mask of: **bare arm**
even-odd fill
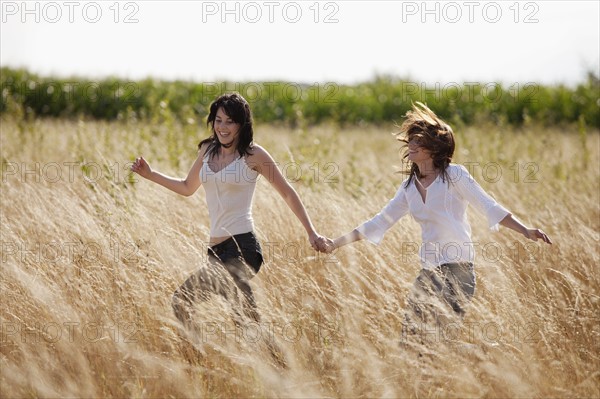
[[[522,234],[527,238],[535,241],[539,238],[548,244],[552,244],[552,242],[546,234],[542,230],[533,228],[528,228],[512,215],[508,214],[505,218],[500,221],[501,225],[511,229]]]
[[[332,244],[327,246],[326,252],[329,253],[336,249],[348,244],[361,240],[364,238],[358,231],[359,230],[355,229],[333,240]]]
[[[190,196],[195,193],[201,184],[199,173],[203,163],[204,152],[204,148],[198,151],[198,156],[185,179],[180,179],[167,176],[157,171],[153,170],[143,157],[137,158],[131,168],[132,171],[147,179],[160,185],[178,194],[186,196]]]
[[[265,149],[255,144],[253,153],[250,157],[249,163],[255,170],[266,178],[281,196],[292,211],[301,223],[309,236],[309,240],[314,249],[325,249],[324,238],[317,233],[303,204],[294,188],[288,182],[284,177],[273,159]]]

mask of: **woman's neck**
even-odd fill
[[[435,168],[433,164],[433,160],[426,160],[428,161],[424,161],[416,163],[418,167],[420,176],[417,177],[423,177],[436,176],[439,172],[439,170]]]
[[[221,146],[220,149],[220,155],[223,156],[230,156],[236,152],[237,150],[235,146],[231,146],[227,148],[223,146]]]

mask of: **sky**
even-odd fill
[[[389,74],[429,85],[468,82],[536,83],[573,85],[583,80],[588,70],[598,71],[600,63],[600,1],[241,1],[69,1],[1,1],[0,62],[1,66],[24,67],[36,73],[61,77],[79,76],[89,78],[116,76],[126,79],[139,79],[147,77],[213,82],[222,80],[250,82],[282,80],[303,83],[331,82],[352,83],[368,80],[379,74]]]

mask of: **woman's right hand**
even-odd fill
[[[138,157],[134,162],[131,167],[131,170],[136,173],[145,178],[148,179],[152,172],[152,170],[150,166],[143,157]]]

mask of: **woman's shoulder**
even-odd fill
[[[447,168],[447,171],[450,172],[457,172],[455,173],[467,171],[466,167],[464,165],[456,163],[450,163]]]
[[[251,169],[259,172],[263,169],[263,165],[273,162],[272,159],[266,149],[255,142],[253,142],[248,148],[246,154],[242,157],[247,166]]]
[[[256,142],[252,142],[248,148],[248,151],[251,155],[258,154],[258,155],[268,153],[266,149],[257,143]]]
[[[461,164],[457,164],[451,163],[446,169],[449,181],[454,185],[462,186],[471,184],[475,182],[474,178],[471,174],[468,168]]]
[[[269,152],[263,147],[254,141],[248,148],[246,159],[256,162],[262,162],[267,161],[271,159]]]
[[[401,183],[397,188],[396,193],[396,195],[398,195],[402,192],[406,191],[409,187],[408,185],[410,178],[410,176],[406,176]],[[411,185],[413,184],[411,181]]]
[[[450,163],[446,169],[446,171],[451,180],[455,181],[456,180],[461,178],[462,177],[469,177],[470,175],[469,171],[467,169],[464,165],[455,163]]]
[[[202,159],[205,159],[210,143],[208,142],[204,142],[199,146],[198,153],[198,157]]]

